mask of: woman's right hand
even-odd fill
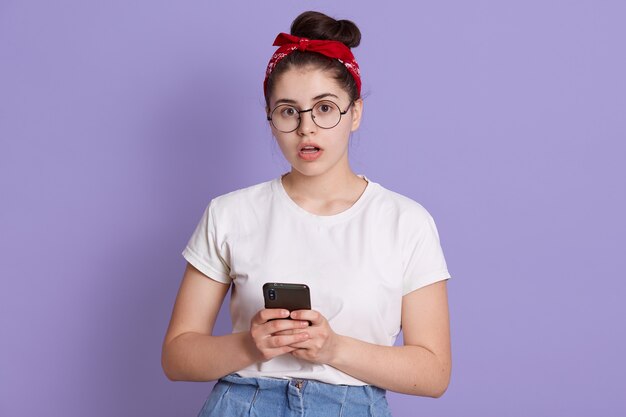
[[[258,360],[264,362],[282,354],[289,353],[297,349],[290,346],[308,339],[308,334],[300,332],[310,325],[307,321],[295,320],[286,319],[290,316],[289,310],[279,309],[264,309],[257,312],[251,321],[250,335],[255,349]]]

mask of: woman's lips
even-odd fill
[[[308,161],[313,161],[320,157],[323,151],[323,150],[315,145],[306,145],[301,147],[298,153],[299,158]]]

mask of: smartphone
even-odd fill
[[[304,284],[286,283],[267,283],[263,285],[263,291],[265,303],[265,308],[283,308],[291,311],[307,309],[311,309],[310,292],[308,286]]]

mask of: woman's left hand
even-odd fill
[[[297,331],[305,334],[306,332],[309,336],[307,340],[289,346],[298,348],[290,353],[295,357],[320,364],[327,364],[331,363],[337,353],[340,336],[333,331],[325,317],[320,313],[314,310],[299,310],[291,312],[290,318],[297,320],[308,320],[311,324],[310,326]]]

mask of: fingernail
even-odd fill
[[[291,313],[287,310],[283,310],[282,309],[281,314],[284,317],[288,317],[290,314]]]

